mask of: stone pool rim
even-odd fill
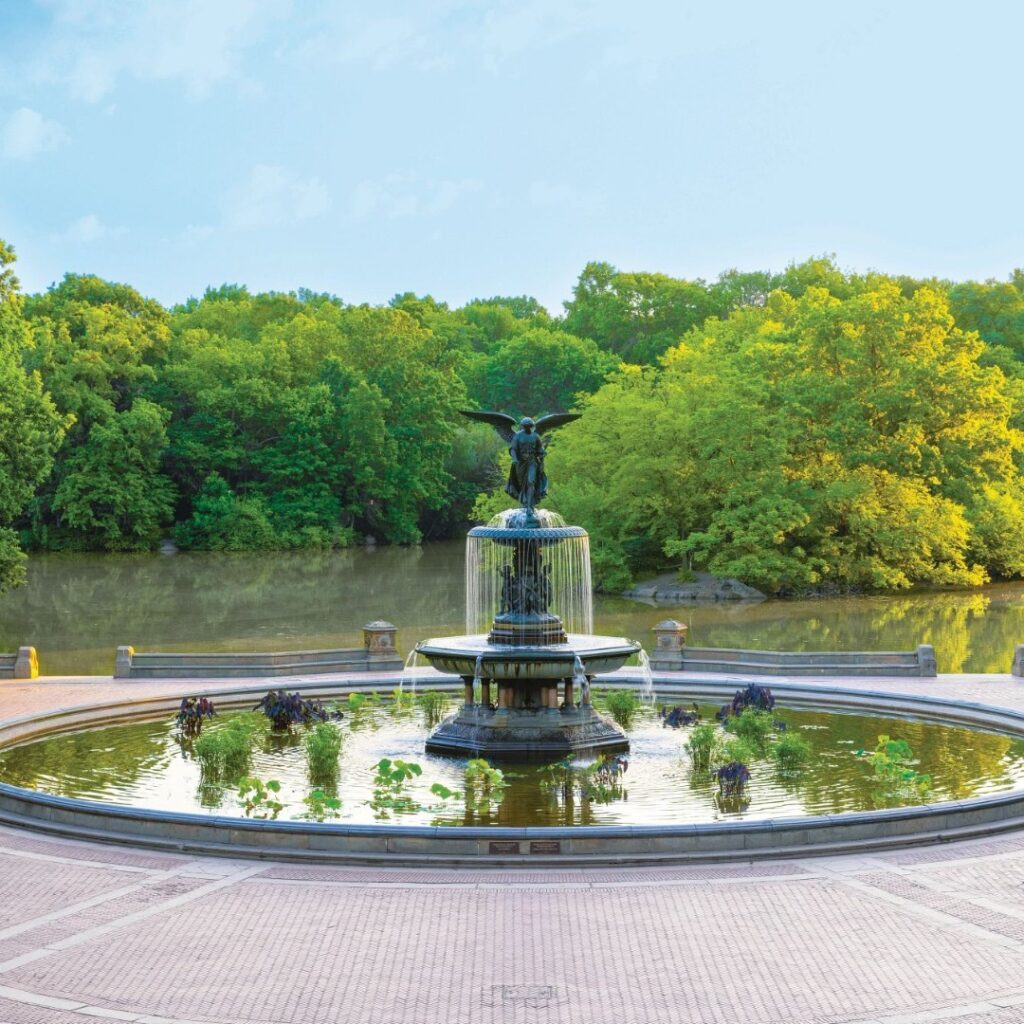
[[[53,795],[0,783],[0,823],[66,837],[168,851],[302,862],[499,866],[594,864],[773,859],[865,851],[953,841],[1024,828],[1024,788],[963,800],[889,809],[785,818],[669,825],[538,826],[446,826],[268,821],[138,808]],[[843,689],[824,683],[791,683],[774,679],[769,684],[783,707],[878,713],[976,729],[1024,740],[1024,712],[929,694]],[[179,695],[97,702],[25,715],[0,723],[0,748],[64,732],[157,716],[178,709]],[[752,679],[654,678],[659,697],[723,700]],[[397,673],[353,680],[293,679],[286,686],[320,697],[357,691],[388,691],[398,685]],[[267,686],[249,684],[202,691],[229,706],[244,706]],[[641,679],[626,674],[596,680],[597,689],[639,687]],[[452,689],[462,685],[458,677],[433,676],[416,681],[423,688]]]

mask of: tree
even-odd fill
[[[23,354],[31,344],[31,335],[22,315],[22,301],[13,267],[15,256],[12,248],[0,240],[0,592],[24,582],[25,560],[17,535],[11,527],[32,496],[36,488],[50,473],[54,454],[61,442],[68,420],[60,415],[44,390],[38,373],[26,372],[22,365]]]
[[[593,339],[598,345],[619,355],[628,362],[650,363],[691,329],[710,317],[722,315],[729,307],[723,307],[723,297],[713,294],[703,282],[675,279],[662,274],[621,272],[607,263],[589,263],[582,272],[575,287],[572,300],[565,304],[565,329],[579,336]]]
[[[122,550],[151,548],[171,513],[171,487],[159,468],[166,440],[160,411],[148,403],[135,412],[135,404],[156,379],[156,367],[166,351],[170,336],[167,312],[156,301],[145,298],[130,287],[89,276],[67,275],[60,284],[26,302],[26,314],[33,331],[32,345],[26,349],[25,362],[30,370],[38,372],[58,408],[74,420],[58,453],[52,477],[38,492],[30,509],[31,539],[42,547]]]
[[[567,411],[575,405],[577,394],[594,392],[619,362],[615,356],[599,349],[595,342],[562,331],[534,328],[516,335],[495,347],[490,356],[478,364],[473,375],[466,374],[469,393],[483,408],[506,410],[525,415],[541,415],[548,412]]]
[[[666,355],[662,371],[619,375],[586,403],[587,417],[565,430],[555,457],[569,467],[558,474],[583,480],[559,496],[565,511],[575,516],[580,507],[600,526],[597,537],[612,548],[602,559],[623,571],[641,567],[645,550],[630,552],[629,536],[645,538],[674,559],[690,559],[721,575],[733,575],[774,592],[824,586],[898,590],[917,583],[970,585],[988,576],[1024,573],[1017,523],[1024,510],[1016,465],[1023,439],[1012,423],[1015,391],[998,368],[980,364],[985,348],[976,336],[954,326],[943,294],[923,286],[907,297],[897,283],[876,276],[844,300],[817,286],[797,298],[775,291],[762,308],[742,308],[723,321],[709,320]]]

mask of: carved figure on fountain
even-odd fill
[[[548,481],[544,466],[547,443],[542,437],[545,433],[579,418],[579,413],[561,413],[545,415],[536,420],[530,417],[523,417],[517,425],[515,418],[508,414],[488,411],[463,411],[461,415],[492,425],[509,445],[509,451],[512,461],[505,491],[530,513],[546,494]]]

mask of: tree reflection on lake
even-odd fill
[[[47,674],[110,673],[117,644],[132,644],[141,650],[272,650],[359,645],[361,625],[380,616],[399,625],[399,646],[406,652],[420,638],[464,632],[463,543],[453,542],[410,547],[387,547],[334,552],[226,553],[184,553],[173,555],[40,555],[30,558],[28,585],[0,597],[0,651],[31,642],[39,649],[42,669]],[[1015,643],[1024,639],[1024,584],[1001,584],[974,591],[800,601],[767,601],[757,604],[652,605],[600,594],[594,605],[597,632],[635,637],[650,647],[654,622],[670,616],[688,623],[692,645],[780,650],[908,650],[923,642],[935,645],[940,672],[1008,672]]]

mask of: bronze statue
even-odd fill
[[[494,426],[502,438],[509,443],[509,451],[513,461],[505,491],[519,502],[521,506],[531,512],[547,492],[547,479],[544,469],[546,442],[542,440],[542,434],[581,417],[579,413],[561,413],[544,415],[535,421],[529,417],[522,418],[517,425],[515,418],[507,414],[485,411],[462,411],[462,415]]]

